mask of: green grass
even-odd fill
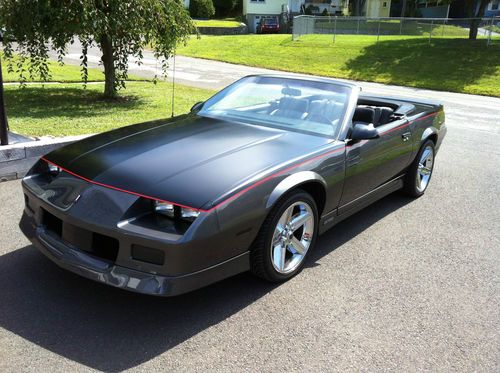
[[[291,35],[240,35],[236,36],[203,36],[198,39],[192,38],[187,46],[178,49],[178,54],[279,70],[350,79],[457,92],[495,96],[500,97],[500,43],[496,42],[487,48],[485,40],[470,41],[466,39],[456,38],[433,39],[430,45],[427,38],[414,36],[381,36],[378,44],[375,36],[337,35],[335,44],[331,35],[306,35],[293,42]]]
[[[129,82],[126,89],[120,92],[120,99],[111,101],[102,99],[103,83],[89,84],[86,89],[80,84],[29,85],[25,87],[13,86],[5,86],[6,109],[11,130],[25,135],[40,136],[46,135],[61,136],[96,133],[135,123],[157,119],[171,117],[171,84],[162,82],[155,84],[148,82]],[[187,113],[193,104],[206,99],[213,94],[213,91],[176,85],[175,114]]]
[[[82,82],[81,73],[81,68],[78,66],[74,66],[66,64],[62,65],[54,61],[49,61],[49,66],[51,77],[50,81],[59,82]],[[12,72],[8,72],[8,64],[4,57],[0,53],[0,58],[2,58],[2,69],[4,82],[19,82],[19,74]],[[98,69],[90,68],[88,71],[88,81],[93,82],[104,81],[104,73]],[[37,76],[30,78],[28,72],[24,73],[28,82],[39,82],[42,80]],[[142,81],[147,80],[146,78],[142,78],[130,75],[128,80],[137,80]],[[13,59],[15,63],[18,59]]]
[[[489,30],[491,29],[491,31],[496,33],[500,33],[500,26],[492,25],[488,26],[485,26],[484,29]]]
[[[194,20],[195,25],[198,27],[236,27],[240,26],[240,22],[230,19],[232,20],[218,20],[212,19],[214,20]]]

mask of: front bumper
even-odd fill
[[[249,270],[249,252],[244,253],[223,262],[195,272],[177,276],[163,276],[123,267],[93,256],[66,243],[40,225],[36,225],[35,218],[28,216],[25,211],[20,223],[21,230],[40,251],[59,266],[63,268],[87,278],[112,286],[149,295],[172,296],[188,292],[205,286],[242,272]]]

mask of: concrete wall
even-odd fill
[[[40,157],[62,146],[84,138],[90,135],[84,135],[82,136],[76,136],[61,138],[49,139],[45,139],[38,141],[34,141],[4,146],[0,146],[0,181],[4,181],[16,179],[24,177],[25,174]]]
[[[197,27],[198,30],[200,34],[209,35],[234,35],[247,34],[248,32],[248,28],[245,24],[241,26],[237,27]]]

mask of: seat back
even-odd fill
[[[296,119],[300,119],[304,118],[307,114],[308,106],[308,101],[305,99],[296,98],[294,97],[284,96],[279,100],[278,108],[271,113],[271,115],[288,118]]]
[[[354,113],[353,118],[353,122],[356,122],[371,123],[375,126],[377,125],[380,117],[380,110],[376,110],[379,108],[375,108],[366,106],[357,106]]]

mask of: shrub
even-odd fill
[[[215,13],[215,9],[212,0],[191,0],[190,3],[189,10],[191,17],[204,18],[208,18],[212,17]]]

